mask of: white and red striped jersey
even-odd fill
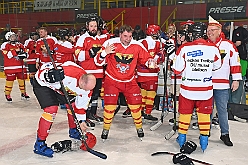
[[[221,59],[220,55],[219,50],[214,44],[208,42],[203,39],[199,39],[192,42],[185,43],[177,50],[175,58],[172,67],[176,75],[177,74],[182,73],[182,83],[180,89],[180,94],[186,98],[192,100],[207,100],[213,96],[213,89],[212,80],[213,70],[219,69],[221,66]]]
[[[37,40],[36,45],[36,53],[38,58],[37,58],[36,62],[39,62],[41,66],[43,63],[50,62],[51,62],[50,57],[47,52],[43,39],[44,38],[41,38]],[[57,43],[57,39],[56,38],[51,36],[47,36],[46,39],[47,42],[51,52],[56,50],[53,49],[56,48],[53,46]],[[52,56],[55,60],[55,54],[54,54]]]
[[[99,51],[101,47],[103,42],[107,40],[108,39],[101,36],[96,36],[94,37],[88,34],[90,33],[86,32],[86,33],[80,36],[76,44],[75,52],[76,60],[79,61],[80,66],[84,68],[87,73],[91,73],[92,74],[97,78],[103,78],[103,67],[101,66],[97,66],[94,62],[94,57],[91,57],[89,51],[92,48],[99,48]],[[105,35],[106,37],[108,36],[106,35]]]
[[[27,54],[27,58],[26,60],[27,64],[35,64],[36,62],[36,60],[38,57],[35,51],[36,49],[36,41],[32,40],[34,39],[28,38],[30,39],[25,40],[24,45],[25,48],[28,55]]]
[[[229,81],[229,76],[231,75],[233,80],[242,80],[241,69],[239,55],[235,45],[234,47],[232,42],[226,39],[220,38],[216,39],[218,40],[214,44],[219,48],[220,52],[226,54],[226,55],[223,60],[223,63],[220,69],[213,72],[213,77],[212,82],[213,80],[213,85],[214,89],[228,89],[230,88]],[[209,42],[211,42],[210,39]]]
[[[75,49],[73,45],[70,42],[66,41],[62,42],[64,41],[59,41],[54,45],[54,49],[56,50],[55,54],[56,58],[55,59],[56,63],[63,63],[67,61],[71,61],[73,62],[75,61],[74,58]]]
[[[76,114],[78,120],[86,120],[86,113],[92,93],[92,91],[86,91],[82,89],[80,89],[78,84],[79,82],[80,77],[84,74],[86,74],[85,70],[73,62],[69,61],[64,63],[60,66],[62,66],[64,71],[65,77],[63,80],[63,84],[66,90],[69,95],[73,95],[76,97],[74,110]],[[53,66],[51,62],[50,63],[46,63],[42,65],[40,69],[36,72],[35,77],[37,81],[41,86],[45,86],[48,87],[61,94],[64,94],[59,90],[61,87],[60,82],[52,83],[47,83],[44,77],[44,74],[48,72],[48,70],[53,68]]]
[[[23,45],[19,42],[13,43],[8,42],[4,42],[1,46],[2,56],[3,54],[4,60],[4,72],[9,74],[14,73],[22,72],[26,72],[26,68],[25,68],[23,60],[20,60],[17,53],[21,48],[24,52],[25,50],[25,49]]]
[[[95,63],[100,66],[107,64],[107,67],[104,74],[114,81],[123,82],[128,82],[132,81],[135,77],[136,73],[136,67],[138,62],[141,64],[148,66],[148,59],[151,58],[150,54],[148,53],[146,49],[140,42],[133,40],[132,39],[130,43],[128,46],[124,46],[121,42],[119,37],[115,38],[113,38],[108,40],[104,42],[102,48],[95,57]],[[108,54],[104,59],[101,58],[101,54],[106,54],[105,49],[105,48],[108,44],[110,44],[108,45],[114,44],[115,48],[115,53]]]
[[[159,68],[157,68],[151,69],[144,65],[145,64],[140,64],[138,61],[137,70],[137,82],[145,82],[150,80],[157,81],[158,81],[158,76]],[[151,36],[147,36],[145,39],[139,40],[144,46],[147,50],[150,55],[150,58],[156,59],[157,63],[161,62],[160,61],[160,59],[158,55],[157,55],[160,51],[160,41],[158,40],[154,40]]]

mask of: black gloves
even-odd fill
[[[184,143],[180,150],[181,153],[190,154],[194,151],[196,150],[197,146],[193,141],[186,141],[188,142]]]
[[[169,56],[175,52],[175,48],[174,44],[170,42],[166,42],[165,49],[168,56]]]
[[[45,80],[50,83],[53,83],[61,81],[65,78],[64,73],[64,71],[62,67],[60,66],[58,66],[57,69],[51,69],[46,73],[44,75]]]
[[[16,51],[18,58],[24,60],[22,59],[27,58],[27,53],[22,50],[24,49],[20,49],[20,51]]]
[[[190,158],[185,155],[181,153],[177,153],[179,154],[175,154],[173,157],[173,163],[175,164],[179,163],[181,165],[194,165],[194,164],[191,160]]]
[[[63,140],[65,141],[61,141],[55,142],[55,143],[51,145],[51,147],[55,153],[56,151],[57,153],[63,151],[63,152],[70,151],[72,146],[72,141],[70,140]]]
[[[93,47],[89,50],[89,54],[91,58],[94,58],[99,50],[102,48],[100,47]]]

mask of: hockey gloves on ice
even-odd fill
[[[89,50],[89,54],[91,58],[94,58],[99,50],[102,48],[100,47],[93,47]]]
[[[55,142],[55,143],[51,145],[51,147],[53,150],[53,151],[58,153],[59,152],[63,152],[70,151],[72,146],[72,141],[70,140],[63,140],[65,141],[61,141]]]
[[[194,164],[191,160],[190,158],[185,155],[181,153],[177,153],[179,154],[175,154],[173,157],[173,163],[175,164],[179,163],[181,165],[194,165]]]
[[[48,72],[44,74],[44,77],[47,82],[52,83],[58,82],[63,80],[65,78],[64,73],[64,71],[62,67],[60,66],[58,66],[57,69],[53,69],[55,68],[48,70]]]
[[[188,142],[184,143],[180,150],[181,153],[190,154],[194,151],[196,150],[197,146],[193,141],[186,141]]]
[[[87,143],[88,147],[92,149],[95,145],[96,143],[96,139],[95,135],[90,132],[88,132],[84,135],[86,140],[84,141]],[[81,144],[80,149],[85,150],[83,151],[87,151],[87,149],[83,142],[82,141],[82,146]]]

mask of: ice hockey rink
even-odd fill
[[[132,118],[122,118],[122,114],[126,107],[122,107],[113,120],[108,139],[103,143],[100,137],[102,129],[102,125],[96,125],[95,129],[90,131],[97,137],[97,143],[93,150],[99,151],[108,155],[106,160],[99,158],[85,151],[80,150],[76,151],[61,153],[54,153],[54,158],[49,158],[42,156],[33,153],[33,146],[36,139],[36,132],[39,119],[43,111],[40,108],[33,93],[29,82],[26,82],[27,87],[27,91],[31,98],[28,102],[20,99],[20,93],[16,81],[11,95],[13,99],[13,103],[6,103],[4,95],[5,78],[0,78],[0,90],[3,94],[0,94],[0,123],[0,165],[78,165],[80,164],[89,165],[168,165],[173,164],[172,159],[172,155],[167,155],[151,156],[152,153],[159,151],[166,151],[174,153],[179,153],[179,147],[175,140],[178,135],[174,135],[170,140],[165,140],[164,135],[171,131],[172,127],[168,124],[168,120],[173,117],[173,113],[169,113],[161,127],[154,131],[150,131],[150,127],[154,124],[143,124],[145,135],[142,142],[138,137],[133,122]],[[190,128],[187,136],[187,140],[192,140],[198,145],[197,150],[187,156],[215,165],[248,165],[248,159],[247,153],[248,149],[248,123],[244,123],[235,121],[230,121],[230,136],[235,146],[231,147],[225,146],[219,138],[221,131],[217,128],[212,128],[208,147],[204,153],[201,151],[199,143],[199,130],[194,130]],[[69,139],[68,134],[68,128],[66,111],[60,108],[59,110],[47,140],[48,147],[56,141]],[[154,116],[160,117],[161,111],[153,110]],[[101,107],[99,107],[98,115],[102,115],[103,112]]]

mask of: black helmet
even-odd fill
[[[97,16],[90,16],[87,18],[86,25],[87,27],[89,24],[89,22],[96,21],[98,25],[98,21],[99,17]]]
[[[85,33],[87,30],[88,29],[84,26],[83,25],[80,29],[80,33],[81,32]]]
[[[58,35],[62,41],[63,40],[67,38],[64,37],[69,36],[68,32],[69,33],[67,29],[62,29],[58,31]]]
[[[104,28],[105,21],[100,17],[98,17],[97,25],[98,29],[103,30],[101,29],[105,29]]]
[[[206,31],[207,27],[204,23],[200,22],[197,22],[193,24],[189,27],[189,33],[192,33],[192,37],[194,41],[195,40],[199,38],[205,38],[206,36]]]

